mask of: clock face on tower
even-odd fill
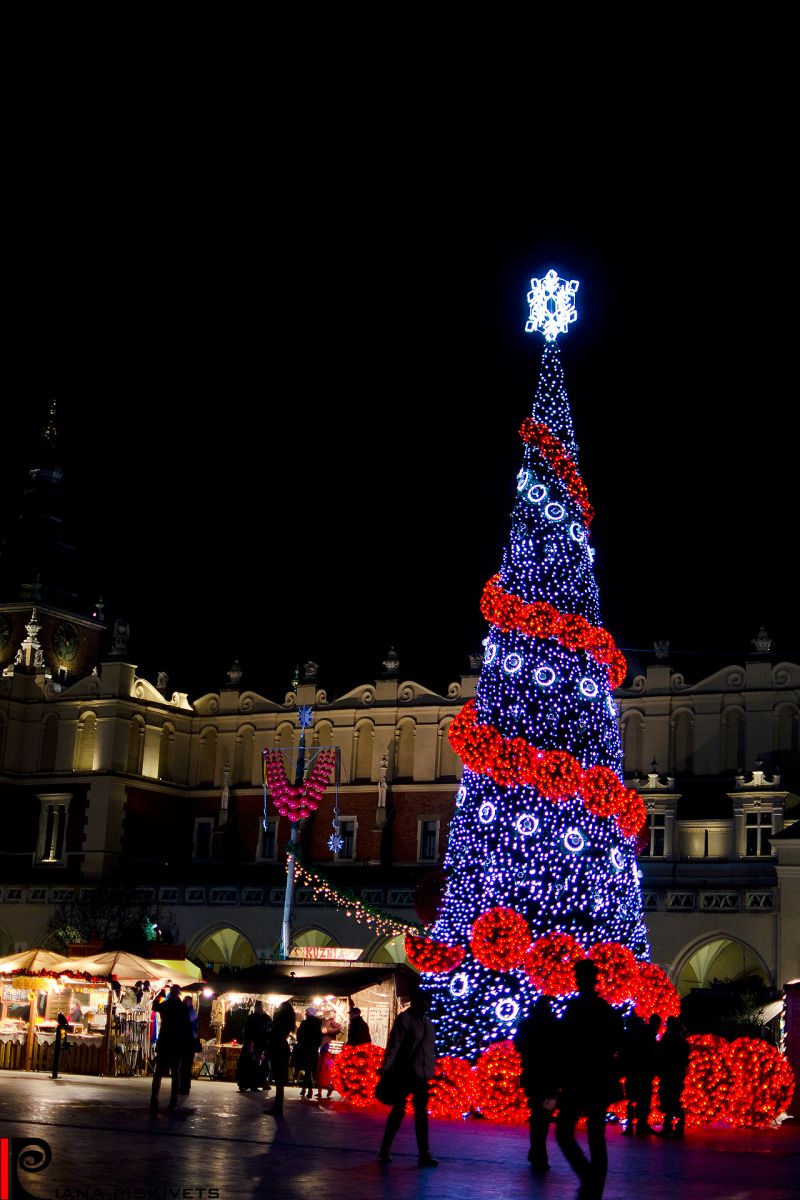
[[[0,650],[4,649],[8,643],[12,634],[12,626],[5,614],[0,613]]]
[[[68,622],[61,622],[55,628],[53,634],[53,648],[56,655],[62,662],[70,662],[76,658],[79,646],[79,634],[75,627]]]

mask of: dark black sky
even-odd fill
[[[462,672],[487,631],[477,608],[483,583],[499,566],[521,454],[517,428],[532,406],[542,339],[523,333],[530,276],[550,268],[580,280],[579,319],[561,345],[583,473],[596,511],[593,532],[604,622],[622,647],[648,649],[656,638],[693,653],[743,658],[761,622],[773,636],[778,656],[799,656],[795,593],[797,436],[795,342],[781,228],[746,209],[719,220],[716,198],[684,197],[680,213],[656,192],[633,194],[608,216],[588,199],[575,219],[499,193],[489,205],[444,193],[355,189],[346,196],[253,193],[234,175],[211,188],[172,187],[132,175],[54,211],[23,196],[5,287],[9,302],[4,464],[25,456],[24,437],[55,395],[79,539],[111,619],[121,612],[132,626],[131,656],[145,675],[167,670],[171,686],[195,696],[217,688],[236,655],[244,667],[243,685],[281,701],[296,663],[311,657],[320,664],[320,683],[335,694],[376,677],[390,644],[398,649],[402,676],[441,690]]]

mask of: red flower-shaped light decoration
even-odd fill
[[[530,929],[524,917],[510,908],[497,907],[488,910],[476,919],[471,929],[470,942],[473,955],[483,966],[496,971],[510,971],[521,965],[530,941]]]
[[[635,1000],[635,1012],[647,1022],[653,1013],[659,1013],[663,1024],[669,1016],[680,1016],[680,998],[675,988],[664,971],[654,964],[648,963],[640,963],[638,973],[638,979],[633,996]]]
[[[477,1097],[476,1105],[487,1119],[515,1123],[526,1122],[530,1116],[526,1095],[519,1086],[521,1070],[521,1058],[510,1040],[493,1044],[480,1056],[474,1070]]]
[[[462,946],[450,946],[434,939],[414,935],[407,933],[404,941],[406,957],[411,965],[421,972],[444,973],[451,971],[463,961],[466,949]]]
[[[444,1119],[457,1119],[470,1113],[478,1105],[478,1086],[474,1069],[466,1060],[450,1056],[437,1059],[435,1075],[430,1085],[429,1112],[432,1116]]]
[[[374,1095],[379,1076],[378,1071],[384,1055],[384,1049],[377,1045],[371,1043],[357,1046],[344,1045],[338,1054],[334,1056],[331,1076],[333,1087],[341,1095],[344,1100],[359,1108],[378,1103]]]
[[[691,1049],[689,1063],[682,1095],[682,1102],[686,1111],[686,1122],[688,1126],[706,1126],[726,1116],[733,1087],[733,1074],[728,1054],[729,1043],[722,1038],[711,1034],[691,1035],[688,1039]]]
[[[612,1005],[631,999],[635,995],[640,971],[640,966],[633,954],[628,948],[618,943],[607,942],[593,944],[587,955],[595,964],[599,971],[596,989],[600,996]]]
[[[524,957],[523,967],[533,986],[545,994],[553,996],[566,995],[577,991],[577,983],[574,972],[575,963],[586,956],[584,949],[570,934],[553,933],[542,937],[533,942]]]
[[[264,750],[264,778],[278,813],[288,818],[290,822],[296,822],[307,817],[318,808],[320,799],[329,783],[331,772],[335,765],[335,749],[323,749],[317,753],[303,783],[298,785],[290,784],[285,775],[282,755],[279,750]]]
[[[733,1085],[728,1102],[727,1121],[733,1126],[769,1127],[779,1114],[786,1111],[791,1101],[795,1084],[793,1070],[785,1057],[774,1047],[767,1042],[750,1038],[739,1038],[729,1044],[728,1056],[732,1071]]]

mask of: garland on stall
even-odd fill
[[[486,620],[503,632],[518,631],[530,637],[555,639],[570,651],[586,651],[597,663],[608,667],[610,686],[612,690],[623,684],[627,671],[627,663],[623,654],[617,647],[611,634],[601,626],[594,626],[580,614],[562,613],[547,601],[526,602],[515,594],[504,591],[501,585],[501,576],[497,573],[486,584],[481,598],[480,609]]]
[[[344,908],[346,916],[371,925],[377,932],[394,936],[411,933],[418,934],[422,928],[422,924],[404,922],[391,914],[370,904],[346,889],[336,887],[322,876],[303,866],[297,853],[297,847],[293,844],[292,849],[295,860],[295,868],[298,879],[311,889],[315,901],[324,902],[339,908]]]
[[[588,499],[588,491],[573,460],[564,447],[563,443],[553,435],[545,424],[536,422],[532,417],[527,417],[522,424],[518,433],[523,441],[539,450],[543,457],[549,464],[558,478],[565,484],[568,493],[582,511],[585,526],[588,527],[593,519],[594,511]]]
[[[614,771],[599,764],[585,769],[568,751],[538,749],[519,737],[507,738],[491,725],[479,723],[474,700],[469,700],[450,724],[449,738],[452,748],[468,768],[480,774],[487,774],[500,786],[526,785],[536,788],[543,796],[556,803],[576,794],[581,794],[586,808],[601,818],[614,816],[623,836],[630,837],[639,832],[647,819],[642,797],[633,789],[626,789]]]
[[[98,976],[88,972],[70,970],[67,964],[64,969],[56,971],[43,969],[34,971],[24,968],[19,968],[8,973],[7,977],[12,979],[15,985],[32,990],[37,987],[41,988],[46,985],[48,980],[57,980],[63,978],[73,981],[78,981],[107,986],[116,979],[117,975]]]

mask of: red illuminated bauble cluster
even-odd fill
[[[585,957],[584,948],[569,934],[553,933],[537,939],[529,948],[524,959],[524,969],[534,987],[548,995],[564,995],[572,993],[578,989],[574,971],[575,963]]]
[[[377,1045],[370,1043],[356,1046],[344,1045],[338,1054],[333,1057],[332,1078],[333,1088],[341,1095],[343,1099],[357,1107],[364,1107],[377,1103],[374,1095],[379,1076],[378,1071],[381,1065],[385,1049]]]
[[[545,601],[526,602],[516,595],[503,590],[500,575],[496,574],[487,582],[481,600],[481,611],[486,620],[504,632],[518,631],[532,637],[554,638],[571,651],[585,650],[599,663],[609,668],[609,683],[612,689],[621,686],[627,673],[627,662],[615,644],[613,637],[602,627],[594,627],[580,614],[562,614],[553,606]]]
[[[277,750],[265,750],[264,755],[264,777],[277,811],[291,822],[296,822],[307,817],[318,808],[320,800],[329,782],[331,771],[335,765],[335,750],[323,750],[318,753],[303,783],[298,785],[289,784],[284,772],[282,754]]]
[[[513,910],[503,907],[495,907],[484,912],[473,924],[470,936],[470,946],[475,959],[489,969],[502,972],[515,969],[520,966],[530,944],[530,931],[526,919]]]
[[[794,1091],[794,1076],[789,1062],[769,1043],[753,1038],[738,1038],[728,1045],[728,1054],[733,1082],[725,1118],[733,1126],[765,1127],[772,1124],[777,1116],[788,1108]]]
[[[733,1088],[733,1076],[728,1054],[728,1044],[723,1038],[710,1034],[688,1036],[691,1051],[682,1096],[682,1102],[685,1108],[687,1126],[707,1126],[724,1117],[727,1111],[731,1092]]]
[[[638,963],[630,949],[619,943],[610,942],[594,943],[587,956],[596,966],[599,972],[596,987],[598,994],[609,1003],[616,1004],[629,1000],[636,994],[642,964]]]
[[[554,436],[547,426],[529,417],[522,422],[519,432],[523,441],[537,448],[556,474],[564,483],[568,493],[581,509],[585,525],[588,527],[594,517],[594,511],[588,499],[588,492],[575,463],[560,440]]]
[[[435,1074],[430,1086],[428,1111],[434,1117],[445,1119],[456,1119],[468,1115],[478,1104],[478,1088],[474,1069],[466,1060],[449,1056],[437,1059]]]
[[[680,1017],[680,998],[675,988],[664,971],[653,963],[641,963],[639,967],[635,993],[635,1012],[646,1021],[656,1012],[664,1023],[668,1016]]]
[[[433,939],[406,933],[404,943],[406,956],[410,964],[420,972],[443,973],[451,971],[463,961],[465,953],[464,946],[451,946]]]
[[[487,1119],[512,1123],[522,1123],[529,1119],[529,1109],[526,1096],[519,1085],[521,1070],[521,1058],[510,1040],[493,1044],[481,1055],[474,1069],[476,1096],[476,1106]]]
[[[557,803],[575,794],[581,794],[588,810],[601,817],[614,817],[624,837],[634,836],[645,823],[646,811],[641,797],[634,789],[626,789],[613,771],[598,765],[584,769],[576,759],[566,751],[540,751],[521,738],[506,738],[491,725],[479,723],[474,700],[469,700],[450,724],[449,738],[453,750],[472,771],[490,776],[499,786],[511,786],[518,783],[536,788],[543,796]]]

